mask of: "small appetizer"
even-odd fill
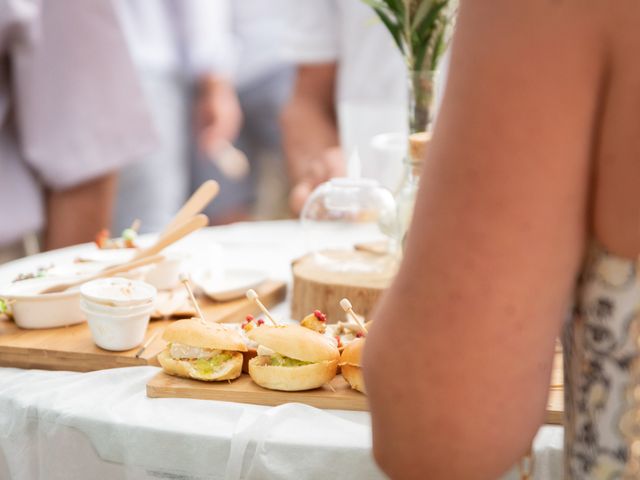
[[[359,325],[355,323],[339,322],[338,323],[327,326],[326,335],[336,339],[338,343],[339,348],[343,348],[345,347],[357,339],[363,337],[365,333]]]
[[[107,229],[103,229],[96,235],[95,240],[96,245],[101,249],[112,249],[137,248],[136,241],[138,234],[137,230],[139,229],[140,223],[139,221],[135,221],[132,226],[124,230],[123,231],[120,238],[110,238],[110,231]]]
[[[298,391],[315,389],[332,380],[336,375],[339,356],[338,348],[323,335],[298,325],[289,325],[285,326],[263,326],[259,328],[254,328],[247,332],[247,336],[258,344],[257,352],[258,356],[249,361],[249,374],[255,383],[265,388],[284,391]]]
[[[265,324],[265,322],[263,318],[256,319],[251,315],[247,315],[244,321],[241,325],[240,332],[243,339],[247,347],[247,352],[243,352],[243,357],[244,357],[242,369],[243,373],[249,373],[249,361],[253,358],[257,356],[257,350],[258,344],[252,340],[247,336],[247,332],[253,329],[261,326]]]
[[[239,377],[242,371],[243,357],[242,352],[247,352],[247,347],[239,333],[215,323],[205,323],[198,319],[193,318],[188,320],[180,320],[173,323],[165,329],[163,337],[168,343],[167,347],[158,355],[158,359],[165,372],[172,375],[206,381],[214,381],[231,380]]]
[[[366,393],[365,388],[364,379],[361,367],[361,358],[362,352],[365,342],[365,338],[361,337],[350,343],[342,352],[339,364],[341,368],[341,372],[346,381],[350,384],[352,388],[362,393]]]
[[[325,334],[327,327],[326,323],[327,321],[327,316],[319,310],[316,310],[311,314],[308,315],[299,323],[304,327],[315,331],[321,334]]]
[[[300,323],[301,326],[322,334],[328,338],[342,351],[343,348],[358,338],[364,336],[365,332],[359,324],[354,322],[339,322],[335,324],[327,325],[327,316],[319,310],[315,310],[314,312],[306,316]],[[360,316],[358,318],[361,324],[365,322]]]

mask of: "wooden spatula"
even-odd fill
[[[207,225],[208,223],[208,217],[202,213],[186,220],[171,230],[166,231],[159,236],[155,244],[145,249],[138,251],[134,257],[135,260],[159,253],[165,248],[181,239],[191,233]]]
[[[213,180],[210,180],[203,183],[194,193],[164,229],[160,236],[175,228],[190,218],[198,214],[216,197],[219,192],[219,184]]]

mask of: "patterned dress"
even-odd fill
[[[640,395],[635,399],[633,386],[640,383],[640,365],[636,362],[640,348],[638,344],[640,330],[637,318],[640,293],[635,261],[613,255],[598,245],[592,245],[579,284],[573,321],[567,323],[563,337],[565,377],[565,480],[606,480],[640,478],[640,466],[634,468],[635,446],[633,439],[639,424],[637,415],[640,405]]]

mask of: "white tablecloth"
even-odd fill
[[[56,372],[0,368],[0,479],[265,479],[376,479],[385,477],[374,464],[371,454],[370,417],[366,412],[327,411],[297,404],[268,407],[212,401],[179,399],[150,399],[145,396],[145,383],[159,371],[154,367],[134,367],[86,373]],[[290,261],[307,250],[305,239],[296,221],[237,225],[203,231],[183,241],[181,248],[206,254],[215,243],[223,247],[225,265],[249,267],[259,265],[270,272],[273,278],[290,279]],[[535,478],[541,480],[561,478],[562,446],[563,433],[560,427],[541,428],[534,445],[536,467]],[[28,267],[49,261],[49,257],[32,258],[0,266],[0,283]],[[53,254],[54,260],[75,255],[85,247],[76,247]],[[285,317],[289,307],[285,304],[274,310]],[[515,471],[504,478],[517,479]]]

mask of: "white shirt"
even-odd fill
[[[284,48],[288,26],[287,17],[282,13],[287,6],[289,0],[233,0],[232,5],[234,30],[238,47],[238,64],[236,78],[236,83],[239,88],[249,87],[271,73],[285,67],[289,64],[284,55]]]
[[[118,22],[110,0],[42,0],[0,0],[0,222],[0,246],[17,240],[23,235],[40,229],[44,224],[43,201],[43,188],[56,190],[69,188],[112,171],[146,153],[155,146],[156,138]]]
[[[408,129],[407,110],[407,89],[406,72],[402,56],[389,33],[371,8],[361,0],[291,0],[288,7],[289,31],[286,53],[287,57],[299,64],[337,63],[336,98],[341,145],[346,154],[350,155],[357,150],[362,161],[363,175],[374,176],[366,160],[373,156],[371,141],[375,135],[391,132],[407,133]],[[401,170],[401,160],[397,159],[393,175],[399,177]]]
[[[135,63],[140,69],[160,74],[181,75],[185,73],[196,77],[204,73],[215,73],[231,77],[234,75],[237,55],[233,31],[231,4],[229,0],[117,0],[115,4]]]

